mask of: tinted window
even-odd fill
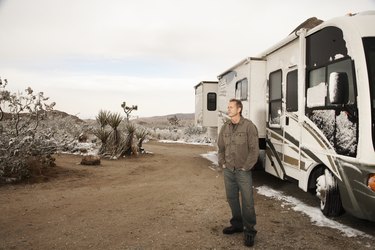
[[[215,111],[217,107],[217,94],[213,92],[211,92],[207,94],[207,110],[210,111]]]
[[[286,110],[289,112],[293,112],[298,111],[298,77],[297,70],[295,70],[293,71],[288,73],[287,76],[287,80],[286,99]]]
[[[236,83],[235,95],[236,99],[245,100],[247,100],[248,86],[248,81],[246,78],[241,80]]]
[[[336,27],[327,27],[307,37],[306,40],[307,62],[307,67],[311,69],[311,68],[320,67],[328,62],[336,60],[341,57],[346,57],[348,53],[345,40],[343,39],[343,35],[342,30]]]
[[[269,99],[270,97],[269,104],[269,120],[270,124],[280,124],[280,119],[282,104],[282,72],[280,69],[279,71],[273,72],[269,75]]]

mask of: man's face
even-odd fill
[[[241,108],[238,108],[235,102],[229,102],[228,107],[227,113],[229,117],[233,117],[237,115],[239,115],[240,109]]]

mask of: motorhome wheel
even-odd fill
[[[325,169],[323,174],[317,178],[316,183],[316,194],[320,200],[320,208],[324,215],[329,216],[337,216],[341,215],[344,211],[342,205],[339,191],[337,181],[333,174],[327,169]]]

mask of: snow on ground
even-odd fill
[[[322,211],[317,207],[312,207],[303,203],[303,202],[293,197],[285,195],[281,192],[275,190],[267,186],[261,186],[256,188],[257,192],[262,195],[268,197],[282,201],[283,201],[283,206],[286,205],[291,206],[292,209],[298,212],[304,213],[305,215],[309,216],[312,223],[318,226],[323,227],[328,227],[340,230],[345,236],[350,237],[363,236],[361,237],[373,238],[373,237],[358,230],[352,228],[330,219],[323,215]]]
[[[209,152],[205,154],[201,154],[202,157],[207,159],[212,162],[213,165],[218,166],[218,162],[217,153],[216,151],[213,151]]]
[[[347,226],[335,221],[330,219],[323,215],[322,211],[317,207],[313,207],[305,204],[301,201],[293,197],[285,195],[281,192],[273,189],[267,186],[261,186],[256,188],[258,194],[274,199],[279,200],[283,202],[282,206],[290,206],[294,210],[298,212],[303,213],[310,217],[311,222],[316,225],[322,227],[328,227],[340,230],[345,236],[350,237],[354,237],[358,236],[370,238],[374,238],[372,236],[367,234],[363,232]],[[201,154],[202,157],[208,159],[216,166],[218,165],[217,153],[216,151],[212,151],[205,154]]]
[[[213,146],[213,144],[211,143],[204,143],[197,141],[192,140],[191,142],[187,142],[183,140],[179,140],[175,141],[171,140],[159,140],[159,142],[164,143],[170,143],[183,144],[200,145],[204,145]]]

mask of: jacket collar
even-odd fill
[[[241,114],[239,122],[236,124],[243,124],[244,120],[244,118]],[[233,124],[231,120],[229,119],[227,123],[229,124]]]

